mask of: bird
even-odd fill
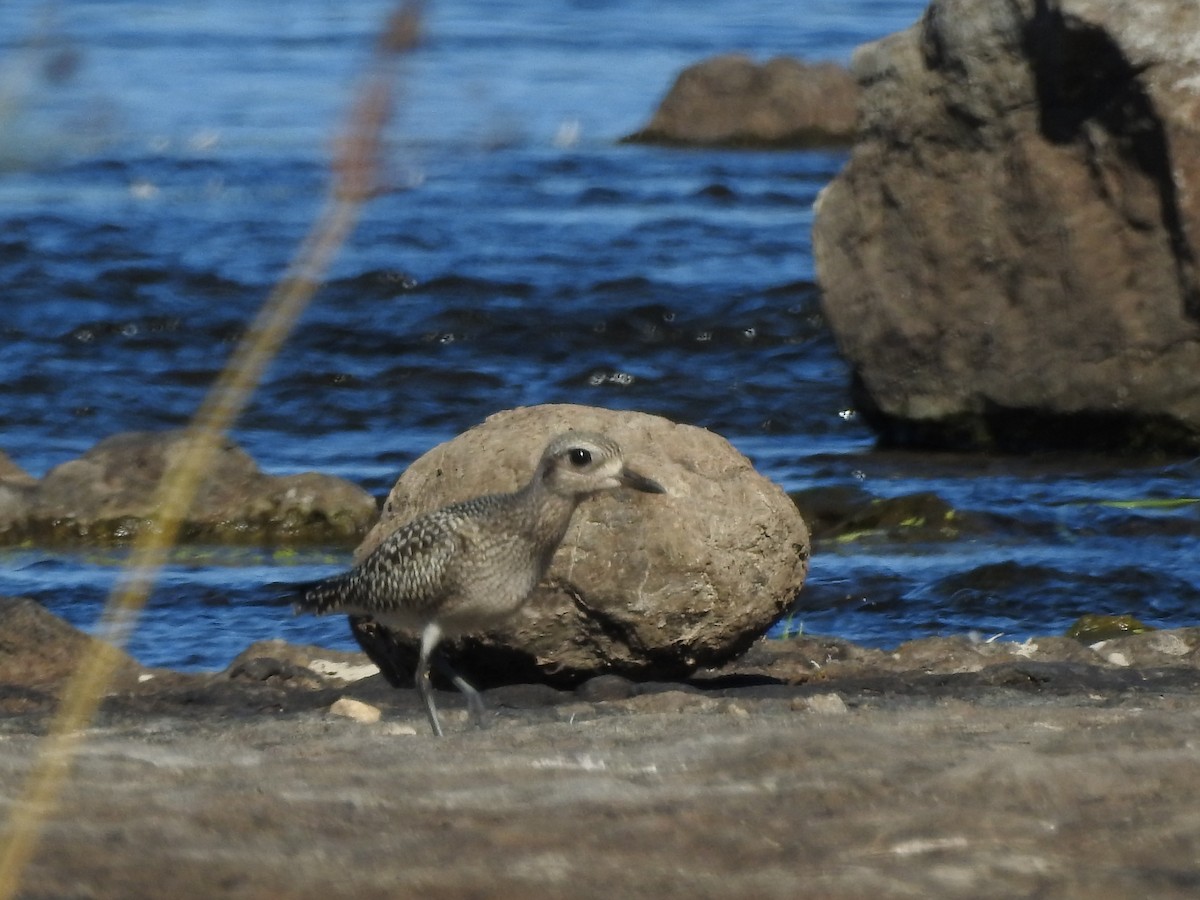
[[[504,621],[524,605],[546,572],[579,503],[598,493],[624,488],[652,494],[666,494],[661,484],[626,466],[618,443],[601,433],[569,430],[549,440],[529,481],[515,492],[483,495],[443,507],[417,517],[388,536],[357,565],[343,573],[299,587],[295,613],[367,615],[386,627],[419,634],[419,652],[414,679],[435,736],[443,736],[430,684],[431,665],[444,674],[467,699],[470,717],[476,726],[483,727],[484,705],[478,691],[450,667],[437,649],[444,637],[480,632]]]

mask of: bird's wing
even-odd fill
[[[299,611],[321,614],[344,612],[380,615],[420,616],[437,605],[453,587],[453,558],[462,552],[461,537],[456,527],[457,517],[444,515],[421,517],[400,528],[386,539],[358,565],[347,572],[307,586],[296,606]]]
[[[419,609],[430,603],[437,603],[453,586],[453,561],[465,551],[458,517],[442,515],[419,518],[398,530],[380,545],[360,566],[365,575],[370,570],[372,580],[387,585],[387,597],[378,598],[384,606],[390,598],[407,609]]]

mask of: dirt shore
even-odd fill
[[[812,639],[762,643],[736,667],[685,683],[638,685],[606,676],[569,693],[538,685],[488,690],[490,728],[468,731],[460,697],[440,693],[449,735],[432,738],[412,690],[391,690],[378,675],[343,686],[259,647],[225,673],[201,677],[164,673],[108,697],[22,883],[26,898],[631,897],[1043,897],[1070,898],[1195,897],[1200,890],[1200,706],[1195,629],[1118,639],[1097,650],[1052,638],[1043,651],[942,639],[915,642],[891,653]],[[10,810],[36,755],[49,712],[44,693],[8,687],[0,734],[0,809]],[[381,720],[364,724],[329,711],[342,696],[379,708]]]

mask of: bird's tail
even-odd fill
[[[291,586],[289,596],[295,614],[304,613],[318,615],[324,615],[346,611],[346,604],[350,594],[350,585],[347,577],[347,573],[329,578]]]

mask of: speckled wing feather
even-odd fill
[[[451,560],[462,552],[460,528],[462,517],[455,508],[446,508],[415,519],[392,534],[361,563],[346,573],[305,586],[296,605],[297,610],[321,615],[341,612],[385,615],[389,614],[421,616],[437,606],[453,588]]]

